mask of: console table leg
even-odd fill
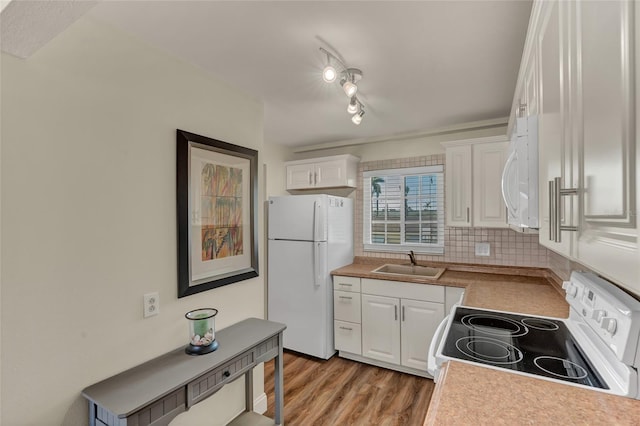
[[[274,420],[276,424],[281,425],[284,423],[283,414],[284,416],[284,399],[283,376],[283,354],[282,333],[279,334],[279,350],[278,355],[275,359],[274,377],[275,409],[275,416]]]
[[[245,404],[246,408],[245,407],[246,411],[251,412],[254,410],[253,401],[254,403],[253,390],[253,368],[245,373],[245,396],[246,400]]]

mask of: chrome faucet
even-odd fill
[[[413,250],[411,250],[408,254],[409,257],[412,265],[415,266],[417,266],[417,264]]]

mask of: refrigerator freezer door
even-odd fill
[[[269,199],[268,238],[273,239],[305,241],[327,241],[327,207],[328,197],[325,195],[299,195],[295,196],[272,197]]]
[[[327,250],[327,242],[313,242],[269,240],[269,256],[268,263],[269,271],[268,294],[268,319],[287,324],[283,341],[285,348],[317,357],[327,359],[335,352],[333,345],[333,330],[331,326],[332,310],[328,303],[331,295],[330,277],[326,266]]]

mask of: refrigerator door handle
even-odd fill
[[[321,236],[321,231],[319,228],[321,224],[321,217],[320,219],[321,211],[321,205],[319,201],[315,201],[314,204],[313,228],[313,241],[318,241]]]
[[[321,243],[317,242],[314,242],[313,247],[313,252],[314,262],[313,260],[314,285],[317,287],[321,286],[322,282],[322,270],[323,270],[320,257],[321,251],[320,247]]]

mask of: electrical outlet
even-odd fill
[[[478,256],[490,256],[490,243],[486,242],[482,242],[480,243],[475,243],[475,255]]]
[[[159,293],[156,292],[144,294],[143,299],[144,306],[143,307],[143,314],[144,318],[154,316],[159,314],[160,305],[159,302]]]

